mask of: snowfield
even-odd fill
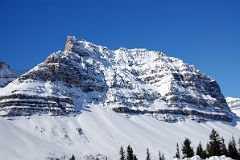
[[[133,147],[133,151],[137,155],[139,159],[145,159],[146,153],[146,148],[149,148],[152,158],[157,159],[159,149],[168,159],[172,159],[175,154],[177,141],[181,145],[185,137],[191,138],[195,150],[200,140],[205,147],[210,133],[213,128],[217,130],[225,139],[227,143],[232,136],[237,138],[240,137],[240,123],[214,122],[209,121],[201,123],[188,119],[174,123],[160,121],[150,115],[132,115],[118,114],[109,109],[112,107],[106,107],[99,105],[93,105],[84,110],[80,115],[67,117],[40,116],[24,117],[20,117],[10,120],[0,118],[0,135],[1,139],[0,144],[0,158],[6,160],[20,160],[47,159],[51,157],[61,158],[62,157],[69,158],[73,153],[77,159],[86,159],[92,156],[99,156],[100,159],[106,156],[110,159],[115,160],[119,158],[119,152],[120,146],[126,147],[129,143]],[[210,160],[224,159],[215,157]],[[196,156],[191,159],[198,159]]]

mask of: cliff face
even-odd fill
[[[9,65],[4,62],[0,61],[0,88],[4,87],[9,83],[15,79],[17,78],[17,76],[13,70],[11,69]]]
[[[23,75],[10,85],[2,90],[0,97],[0,103],[2,116],[17,115],[27,115],[47,113],[55,115],[70,114],[82,109],[90,103],[99,103],[112,108],[117,112],[126,111],[139,113],[174,114],[179,114],[186,116],[177,111],[181,110],[189,116],[211,117],[211,115],[223,116],[223,120],[229,118],[231,114],[224,97],[221,92],[220,88],[216,81],[201,72],[191,65],[185,64],[182,60],[167,56],[161,52],[151,51],[144,49],[129,49],[123,48],[113,51],[105,47],[96,45],[85,41],[77,41],[75,37],[68,37],[64,51],[54,53],[48,57],[45,61]]]

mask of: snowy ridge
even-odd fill
[[[64,52],[60,51],[52,54],[42,63],[23,75],[3,89],[0,95],[0,104],[1,108],[0,112],[2,116],[15,116],[48,113],[55,115],[62,115],[69,114],[82,109],[92,103],[97,104],[102,104],[106,106],[114,106],[115,112],[120,108],[125,108],[126,110],[135,111],[160,113],[160,110],[170,110],[177,111],[173,114],[177,115],[179,110],[183,110],[187,112],[182,116],[199,117],[210,119],[232,121],[232,115],[222,94],[219,86],[216,81],[202,73],[193,66],[184,63],[179,59],[167,56],[160,52],[143,49],[129,49],[123,48],[113,51],[105,47],[93,44],[84,40],[77,41],[75,37],[68,37]],[[40,103],[33,108],[31,100],[38,101]],[[16,99],[21,99],[26,103],[16,103]],[[45,99],[44,96],[55,97],[50,100]],[[70,99],[66,103],[65,99]],[[168,112],[164,115],[172,114]],[[212,115],[216,115],[211,119]],[[8,99],[7,103],[4,101]]]
[[[11,69],[9,65],[4,62],[0,61],[0,88],[5,86],[12,81],[17,78],[17,76],[15,72]]]

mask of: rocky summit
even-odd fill
[[[149,51],[145,49],[131,49],[121,48],[117,50],[111,50],[106,47],[93,44],[84,40],[79,41],[74,37],[68,36],[64,51],[59,51],[50,55],[46,60],[29,71],[1,90],[0,95],[0,113],[2,117],[17,116],[29,116],[35,114],[66,115],[73,114],[86,110],[89,104],[99,104],[112,109],[116,112],[131,114],[150,114],[159,119],[168,120],[176,120],[175,116],[182,117],[189,117],[192,119],[204,120],[209,119],[228,121],[232,121],[232,114],[229,108],[217,82],[208,76],[202,73],[192,65],[188,65],[178,58],[170,57],[158,51]]]
[[[17,78],[17,76],[15,72],[11,68],[9,65],[2,61],[0,61],[0,88],[4,87],[9,83],[15,79]]]

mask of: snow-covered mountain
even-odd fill
[[[161,119],[171,119],[171,115],[191,116],[193,118],[200,117],[202,118],[229,121],[233,119],[224,97],[217,82],[208,76],[202,73],[193,66],[184,63],[179,59],[167,56],[161,52],[151,51],[144,49],[129,49],[123,48],[113,51],[105,47],[93,44],[83,40],[77,41],[75,37],[68,37],[64,51],[60,51],[52,54],[42,63],[23,75],[3,89],[0,94],[0,104],[1,108],[0,112],[2,116],[17,116],[37,114],[46,114],[59,115],[72,114],[82,109],[89,104],[93,103],[111,107],[115,112],[143,114],[149,113],[154,114]]]
[[[119,148],[130,144],[140,160],[145,158],[146,147],[150,149],[153,160],[157,158],[159,150],[166,155],[167,159],[172,159],[175,153],[177,141],[180,145],[186,137],[190,138],[195,149],[200,140],[205,147],[208,137],[213,128],[217,130],[221,136],[225,137],[226,143],[232,136],[239,137],[240,129],[239,119],[231,112],[217,82],[191,65],[185,64],[182,60],[168,56],[160,52],[143,49],[131,49],[121,48],[117,50],[111,50],[106,47],[93,44],[83,40],[77,41],[75,37],[68,37],[64,51],[59,51],[50,55],[46,60],[21,76],[0,90],[0,157],[6,160],[24,159],[23,160],[60,158],[67,159],[73,154],[80,160],[103,159],[114,160],[119,158]]]
[[[227,97],[226,100],[228,104],[228,105],[232,111],[233,112],[239,116],[240,118],[240,98],[237,98]]]
[[[14,72],[9,65],[2,61],[0,61],[0,88],[5,86],[12,81],[17,78],[17,76],[15,72]]]

